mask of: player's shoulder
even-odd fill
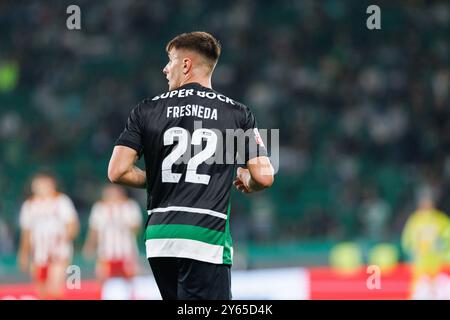
[[[421,219],[422,215],[423,217],[423,213],[422,209],[418,209],[412,212],[412,213],[409,217],[410,220],[417,220]]]
[[[161,112],[161,108],[164,108],[168,99],[164,99],[170,96],[171,91],[167,91],[157,95],[145,97],[134,106],[130,113],[138,118],[144,119],[150,117],[150,118],[156,113]]]
[[[249,106],[239,101],[235,101],[236,105],[236,110],[238,114],[238,118],[240,119],[241,123],[241,124],[245,126],[246,124],[251,123],[256,121],[255,117]]]
[[[420,220],[420,215],[421,217],[420,210],[414,210],[406,219],[406,223],[405,227],[408,226],[408,228],[413,228],[411,227],[417,225],[417,221]]]
[[[436,209],[435,213],[440,222],[445,223],[449,222],[450,220],[449,216],[444,212],[440,210],[438,210]]]
[[[72,200],[71,199],[67,194],[60,192],[59,192],[55,195],[54,200],[57,201],[58,201],[64,204],[72,204]]]
[[[99,200],[93,203],[92,208],[91,207],[92,212],[95,212],[99,210],[100,209],[101,209],[106,205],[104,201],[103,200]]]
[[[155,107],[156,104],[154,99],[153,98],[147,97],[137,103],[133,108],[133,110],[137,110],[140,112],[145,112],[145,111]]]
[[[169,101],[173,98],[182,98],[193,95],[194,91],[194,88],[176,88],[178,89],[168,90],[164,91],[150,97],[145,98],[141,103],[143,107],[151,108],[161,104],[162,103]]]
[[[230,111],[238,115],[239,118],[246,117],[250,112],[251,114],[250,108],[245,104],[244,103],[233,98],[231,98],[227,95],[212,89],[211,89],[216,95],[219,100],[225,103],[222,104],[225,105],[228,109]]]
[[[35,200],[36,200],[34,196],[30,196],[24,200],[22,204],[22,211],[28,211],[26,210],[36,202]]]
[[[235,100],[234,100],[236,107],[236,109],[242,112],[246,113],[251,112],[249,107],[245,104],[239,101]]]
[[[139,208],[140,210],[140,206],[139,204],[136,200],[132,198],[128,198],[126,201],[126,204],[131,207],[135,208]]]

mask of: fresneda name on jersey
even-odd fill
[[[167,109],[166,118],[177,118],[185,116],[192,116],[200,118],[205,119],[217,120],[217,109],[215,108],[204,107],[204,106],[194,104],[192,105],[189,104],[181,106],[168,106]]]
[[[185,116],[192,116],[200,118],[205,119],[217,120],[217,109],[215,108],[203,107],[205,106],[194,104],[188,104],[181,106],[168,106],[166,112],[166,118],[177,118]],[[212,100],[217,99],[220,101],[234,105],[236,104],[233,100],[221,94],[216,93],[211,91],[203,91],[192,89],[182,89],[178,90],[173,90],[154,97],[152,101],[169,98],[182,98],[195,95],[202,98],[206,98]]]

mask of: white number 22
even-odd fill
[[[210,175],[204,174],[196,174],[197,168],[200,164],[208,159],[215,153],[217,142],[217,136],[214,131],[204,128],[195,130],[192,136],[191,144],[196,145],[201,145],[204,138],[207,141],[205,149],[200,152],[190,159],[187,165],[187,170],[185,180],[186,182],[202,184],[208,185],[210,179]],[[189,133],[186,129],[179,127],[174,127],[165,131],[163,139],[165,146],[174,144],[174,138],[178,137],[178,143],[171,153],[165,157],[162,163],[162,182],[169,183],[178,183],[181,178],[182,173],[172,173],[172,166],[186,151],[188,147],[188,137]]]

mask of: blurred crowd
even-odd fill
[[[83,1],[31,1],[0,1],[0,252],[14,252],[18,229],[18,212],[29,191],[29,178],[42,167],[55,171],[64,191],[71,196],[80,215],[81,226],[85,228],[90,207],[100,196],[100,187],[107,182],[106,168],[115,140],[122,130],[130,109],[144,98],[164,92],[168,88],[162,70],[166,62],[165,44],[178,33],[199,30],[209,31],[222,42],[223,52],[213,79],[213,88],[248,105],[256,115],[260,128],[280,128],[280,169],[272,190],[246,198],[233,193],[232,233],[237,241],[269,242],[318,239],[339,240],[365,238],[377,241],[398,239],[407,217],[414,209],[418,192],[424,188],[431,189],[441,210],[450,214],[450,152],[449,63],[449,32],[450,4],[446,1],[391,1],[381,4],[381,30],[367,30],[366,25],[368,2],[328,0],[238,1],[148,1],[114,0],[105,2]],[[67,6],[76,2],[81,7],[81,30],[66,29]],[[145,192],[130,190],[131,195],[145,208]]]

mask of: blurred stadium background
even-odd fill
[[[250,106],[258,119],[259,128],[280,128],[280,168],[272,189],[248,197],[232,192],[231,229],[235,245],[234,285],[237,297],[256,298],[407,298],[410,278],[407,268],[407,258],[400,245],[400,237],[407,218],[415,210],[418,191],[425,188],[433,190],[441,210],[450,214],[450,172],[449,35],[450,6],[448,1],[319,1],[305,0],[263,1],[130,1],[1,1],[0,5],[0,286],[2,295],[14,296],[30,282],[29,276],[19,272],[16,262],[19,235],[18,216],[21,204],[29,194],[30,177],[39,169],[49,168],[56,172],[62,190],[73,199],[81,222],[81,231],[76,240],[74,263],[81,267],[83,281],[94,282],[94,262],[83,258],[80,251],[85,239],[90,210],[107,181],[107,166],[114,142],[123,128],[130,109],[140,100],[168,90],[162,69],[166,63],[165,43],[176,34],[196,30],[209,31],[223,43],[223,53],[213,79],[215,89]],[[396,266],[379,291],[366,288],[367,269],[360,267],[381,262]],[[145,259],[143,242],[138,238],[144,279],[137,282],[143,297],[154,297],[156,288],[149,281],[150,270]],[[66,7],[75,3],[81,7],[81,31],[69,31],[66,27]],[[381,30],[368,30],[366,7],[377,3],[381,8]],[[333,273],[333,265],[360,270],[352,275],[342,276]],[[145,192],[128,189],[130,195],[141,203],[144,218]],[[266,294],[259,286],[270,281],[280,289]],[[450,279],[446,277],[447,299],[450,295]]]

